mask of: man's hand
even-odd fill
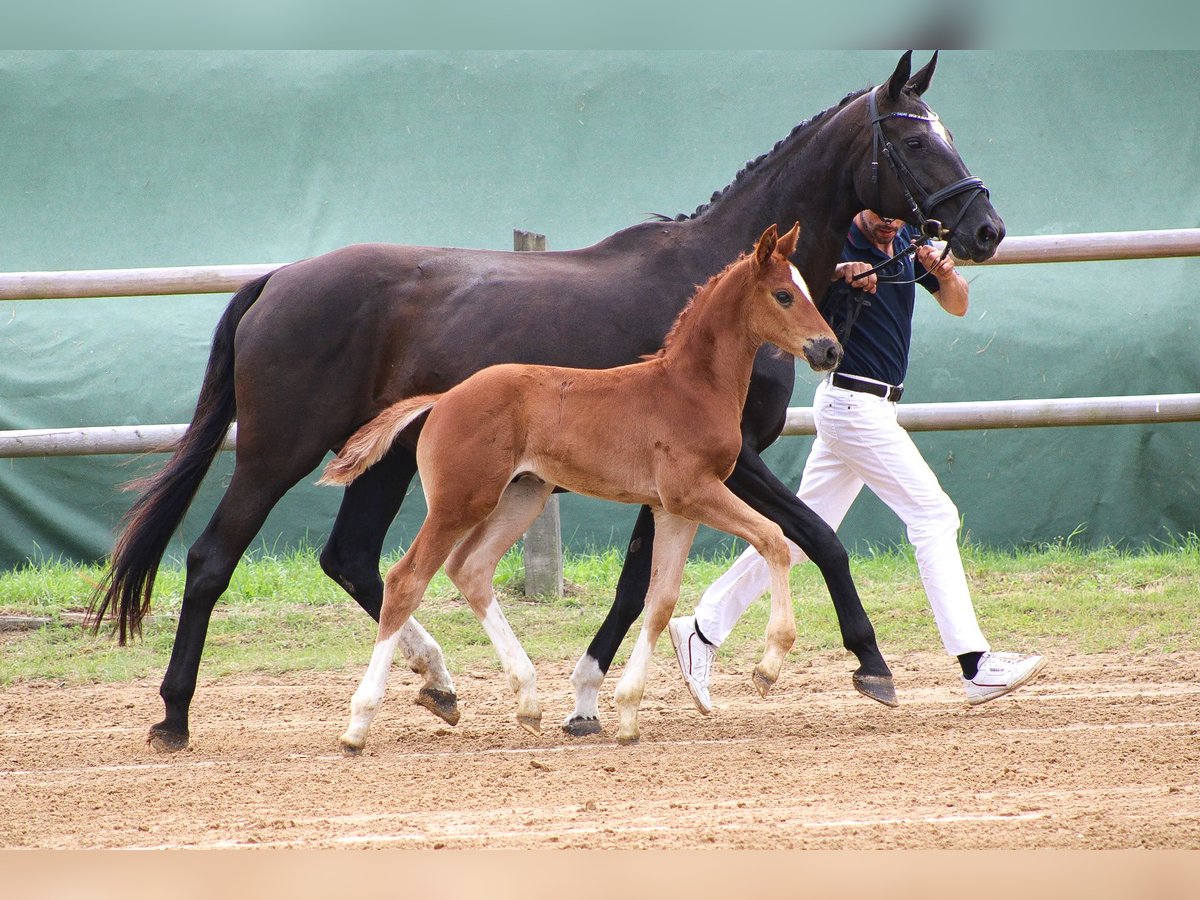
[[[928,271],[936,276],[940,282],[945,282],[957,276],[953,255],[948,254],[938,262],[941,255],[940,251],[927,244],[917,247],[916,258]]]
[[[876,293],[877,279],[875,273],[856,280],[854,276],[869,271],[872,267],[869,263],[857,261],[839,263],[836,267],[832,282],[844,281],[852,286],[872,294]]]
[[[948,254],[939,262],[940,252],[930,245],[923,245],[917,248],[917,259],[927,270],[936,276],[939,287],[933,294],[943,309],[955,316],[965,316],[969,302],[969,288],[967,282],[957,272],[952,256]]]

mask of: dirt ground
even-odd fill
[[[1200,848],[1200,655],[1077,654],[1059,649],[1035,684],[977,709],[966,706],[949,660],[937,654],[913,654],[892,660],[902,706],[891,711],[853,693],[850,659],[840,653],[789,662],[774,693],[764,701],[752,689],[749,670],[723,669],[714,677],[715,714],[707,719],[695,712],[665,646],[659,646],[641,713],[642,741],[628,748],[614,744],[611,677],[601,702],[608,733],[576,740],[563,735],[557,725],[570,709],[569,666],[538,666],[546,733],[529,736],[513,721],[514,704],[497,671],[472,671],[457,677],[463,720],[452,729],[412,703],[418,677],[399,667],[361,758],[344,759],[335,747],[362,670],[202,680],[193,706],[192,747],[174,756],[158,755],[145,744],[147,725],[161,717],[156,681],[71,687],[42,683],[13,686],[0,692],[0,848],[352,847],[475,848]]]

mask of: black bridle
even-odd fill
[[[918,248],[934,239],[945,240],[939,263],[950,253],[950,239],[979,194],[991,196],[980,177],[968,176],[935,191],[928,192],[884,132],[883,121],[889,118],[904,118],[932,123],[940,120],[935,112],[928,115],[897,111],[880,115],[877,109],[876,90],[871,90],[868,100],[869,123],[872,129],[872,150],[871,175],[876,197],[875,211],[877,216],[882,203],[882,190],[879,177],[879,157],[881,153],[890,164],[912,213],[912,223],[917,224],[922,235],[887,260],[852,277],[850,283],[843,286],[848,301],[845,320],[839,338],[845,344],[864,306],[871,305],[866,292],[854,286],[854,282],[874,274],[882,280],[897,284],[913,283],[916,279],[901,282],[896,274],[879,274],[907,255],[916,253]],[[963,205],[953,224],[947,228],[940,219],[931,218],[938,206],[950,199],[969,191],[971,196]]]
[[[890,259],[867,271],[853,277],[857,280],[875,274],[907,254],[914,253],[919,245],[934,239],[941,239],[946,242],[941,256],[943,260],[950,252],[950,239],[977,197],[981,195],[989,196],[989,192],[981,179],[973,176],[963,178],[935,191],[927,191],[911,168],[885,134],[882,123],[889,118],[905,118],[932,123],[940,120],[935,112],[927,115],[897,111],[880,115],[878,111],[875,89],[868,96],[869,123],[872,129],[872,151],[871,174],[876,196],[876,215],[882,203],[882,189],[879,178],[879,157],[881,153],[890,164],[912,213],[912,222],[918,225],[923,238],[902,250]],[[931,218],[937,207],[946,201],[965,192],[971,192],[971,196],[963,205],[953,224],[947,228],[940,219]],[[914,192],[920,200],[914,198]]]

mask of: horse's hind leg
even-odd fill
[[[189,707],[195,691],[199,667],[211,614],[217,601],[226,588],[238,561],[261,527],[271,509],[284,493],[319,462],[323,451],[314,449],[308,456],[299,455],[288,461],[260,461],[246,448],[239,447],[239,457],[228,488],[204,531],[190,548],[187,557],[187,571],[181,609],[169,663],[160,688],[165,707],[165,718],[150,729],[149,742],[156,750],[171,752],[185,748],[189,739]]]
[[[613,604],[584,655],[580,657],[570,678],[575,694],[575,708],[562,725],[563,731],[575,737],[602,731],[597,708],[600,688],[621,643],[642,611],[650,579],[654,521],[651,507],[643,506],[640,511],[627,550]]]
[[[386,532],[398,512],[417,467],[414,455],[405,447],[395,446],[386,456],[347,487],[335,522],[320,558],[321,565],[326,574],[344,588],[359,605],[378,621],[383,599],[383,582],[379,572],[379,564]],[[410,617],[400,631],[399,648],[413,671],[423,676],[424,682],[415,701],[451,725],[457,724],[459,716],[455,686],[445,664],[441,648],[415,619]]]
[[[619,728],[617,735],[618,743],[633,743],[639,738],[637,714],[644,691],[650,662],[654,649],[674,610],[688,553],[698,526],[696,522],[660,510],[654,512],[655,535],[650,586],[646,598],[643,625],[616,689],[615,698],[618,709]]]
[[[400,642],[402,628],[420,602],[430,581],[469,526],[440,520],[432,511],[404,556],[390,568],[384,580],[384,594],[377,637],[367,671],[352,699],[350,723],[339,741],[345,755],[357,755],[364,746],[368,729],[384,697],[394,654]]]
[[[446,573],[467,599],[497,651],[509,684],[517,698],[517,722],[528,731],[537,735],[541,729],[541,712],[536,690],[536,671],[505,617],[494,594],[494,574],[499,561],[536,519],[554,487],[528,476],[509,485],[491,515],[468,534],[445,563]]]

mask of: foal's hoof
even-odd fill
[[[450,692],[432,688],[422,687],[413,703],[425,708],[451,726],[456,725],[460,718],[456,694]]]
[[[571,716],[562,726],[562,730],[568,735],[578,737],[601,733],[603,729],[598,717]]]
[[[895,690],[892,676],[870,675],[861,674],[856,672],[853,676],[853,686],[861,694],[890,708],[896,708],[899,704]]]
[[[526,731],[534,735],[541,735],[541,716],[518,715],[516,718],[519,725]]]
[[[766,698],[777,679],[770,677],[764,672],[760,668],[756,667],[753,673],[752,681],[754,685],[761,697]]]
[[[352,740],[343,735],[339,740],[339,745],[343,755],[348,758],[352,758],[360,756],[363,750],[364,744]]]
[[[147,740],[148,745],[157,752],[164,753],[174,753],[186,749],[189,743],[189,736],[187,732],[181,733],[164,730],[157,725],[151,727]]]
[[[627,746],[638,743],[640,739],[640,732],[636,730],[628,734],[618,733],[616,739],[618,744],[625,746]]]

